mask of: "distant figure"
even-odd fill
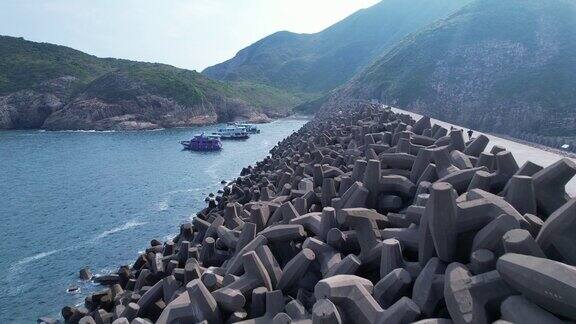
[[[470,128],[467,133],[469,137],[469,140],[473,139],[472,138],[473,132]]]

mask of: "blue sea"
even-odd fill
[[[78,132],[8,131],[0,132],[0,261],[0,323],[35,323],[39,316],[58,317],[62,306],[81,304],[87,293],[101,289],[100,285],[79,282],[78,270],[88,265],[94,274],[105,274],[116,270],[120,265],[129,264],[148,246],[151,239],[167,240],[178,232],[179,224],[190,220],[194,214],[206,205],[204,201],[208,194],[221,188],[220,180],[231,180],[238,176],[242,168],[264,158],[272,147],[303,125],[307,121],[296,119],[285,119],[258,126],[263,131],[244,141],[226,141],[221,152],[194,152],[182,151],[179,142],[201,131],[212,132],[218,125],[208,127],[135,132]],[[65,291],[72,285],[79,286],[80,294],[69,294]]]

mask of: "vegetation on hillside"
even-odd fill
[[[4,36],[0,36],[0,95],[31,88],[44,81],[64,76],[75,76],[80,83],[87,83],[99,76],[116,69],[127,61],[112,59],[101,59],[67,47],[52,44],[32,42],[19,38]]]
[[[471,127],[509,134],[518,133],[536,133],[547,136],[576,135],[574,124],[576,117],[576,59],[576,2],[569,0],[551,0],[547,1],[529,0],[483,0],[474,2],[445,20],[439,22],[420,32],[405,39],[380,59],[352,80],[339,92],[338,96],[381,100]]]
[[[0,128],[36,127],[42,124],[39,111],[44,119],[55,109],[77,99],[85,100],[92,98],[105,104],[117,105],[130,100],[142,104],[149,105],[149,101],[138,101],[139,97],[152,95],[172,100],[186,109],[194,110],[201,106],[203,112],[208,107],[217,113],[226,111],[227,119],[247,114],[250,109],[275,117],[289,114],[294,106],[302,102],[302,98],[279,89],[250,82],[224,82],[210,79],[200,73],[163,64],[137,62],[117,59],[99,58],[67,47],[44,43],[29,42],[21,38],[0,36],[0,100],[0,112],[3,116],[0,121]],[[26,122],[27,115],[34,113],[38,116],[28,116],[36,121],[31,124]],[[25,100],[35,100],[32,112],[25,107],[33,104]],[[13,95],[21,91],[28,91],[29,96]],[[123,112],[119,106],[117,114]],[[67,111],[69,117],[74,113]]]
[[[300,93],[312,93],[314,98],[344,83],[389,48],[404,37],[464,6],[470,0],[415,0],[408,3],[404,0],[385,0],[369,8],[361,10],[338,23],[316,34],[298,34],[285,31],[273,34],[240,51],[234,58],[203,71],[204,75],[223,80],[246,80],[269,85],[278,88]]]

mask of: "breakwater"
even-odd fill
[[[165,242],[155,241],[131,265],[122,267],[115,273],[95,280],[109,287],[87,297],[83,307],[63,307],[62,314],[67,323],[216,323],[233,322],[256,323],[489,323],[493,322],[557,323],[576,319],[576,257],[575,248],[576,200],[566,194],[564,186],[576,173],[576,165],[567,158],[545,168],[530,162],[518,166],[512,153],[499,145],[484,153],[489,140],[483,135],[466,142],[461,129],[448,130],[423,118],[417,121],[376,105],[355,102],[354,107],[326,109],[315,119],[274,147],[267,158],[242,170],[241,175],[227,186],[189,223],[181,224],[179,235]]]

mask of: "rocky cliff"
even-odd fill
[[[29,42],[22,39],[10,37],[0,37],[0,129],[47,129],[51,130],[76,129],[94,129],[98,130],[117,129],[130,130],[190,126],[240,119],[263,123],[271,118],[289,114],[293,105],[299,103],[293,97],[275,89],[252,83],[236,83],[213,81],[196,72],[177,68],[167,65],[98,58],[69,48],[50,44]]]

